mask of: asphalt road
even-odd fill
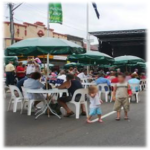
[[[86,124],[86,117],[82,116],[77,121],[74,117],[58,119],[58,118],[52,115],[49,119],[45,114],[36,120],[34,119],[34,115],[30,116],[27,116],[25,111],[21,116],[19,109],[17,113],[12,113],[12,109],[10,112],[5,111],[5,146],[11,147],[14,146],[74,146],[93,146],[110,147],[117,146],[126,147],[130,146],[137,147],[142,147],[146,146],[146,91],[140,93],[140,101],[138,104],[134,102],[131,103],[131,109],[129,115],[130,120],[126,121],[123,118],[123,110],[122,113],[122,117],[121,121],[115,121],[116,114],[113,114],[103,119],[104,123],[100,124],[101,123],[96,122],[92,124]],[[111,112],[113,107],[113,103],[104,103],[102,106],[103,115]],[[10,95],[8,93],[6,100],[6,107],[9,100]]]

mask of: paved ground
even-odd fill
[[[40,117],[38,120],[34,120],[34,116],[27,116],[25,111],[21,116],[19,111],[15,113],[5,111],[5,145],[8,146],[105,146],[109,147],[116,146],[146,146],[146,121],[145,123],[146,105],[145,103],[146,93],[141,91],[140,96],[140,101],[138,105],[134,102],[131,103],[131,110],[129,114],[130,120],[126,121],[122,119],[120,122],[115,121],[116,114],[113,114],[105,118],[103,124],[96,122],[92,124],[87,124],[85,121],[86,118],[82,116],[77,121],[74,117],[58,119],[57,117],[53,116],[49,118],[45,115]],[[106,114],[112,111],[113,103],[104,103],[102,106],[103,114]],[[9,100],[9,95],[7,95],[6,102],[6,107]],[[123,118],[123,113],[122,116]]]

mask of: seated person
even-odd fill
[[[106,87],[105,88],[106,92],[107,91],[110,89],[110,81],[106,78],[104,78],[105,74],[101,73],[98,75],[100,77],[96,80],[95,81],[97,85],[106,83],[109,87],[109,89]]]
[[[146,79],[146,77],[145,73],[141,73],[140,78],[141,79]]]
[[[44,83],[43,85],[40,81],[41,75],[39,72],[35,72],[31,74],[30,79],[29,77],[26,81],[25,79],[24,86],[24,88],[33,89],[39,89],[44,87]],[[38,94],[37,92],[36,94],[28,93],[28,96],[29,100],[35,99],[43,101],[42,100],[46,99],[45,98],[44,95],[40,93]],[[35,109],[36,107],[36,105],[41,101],[36,101],[34,104]]]
[[[65,117],[68,117],[74,114],[73,111],[71,111],[69,107],[68,107],[66,103],[70,101],[71,101],[72,97],[74,93],[77,89],[83,88],[81,82],[75,79],[73,74],[67,74],[66,79],[67,79],[66,82],[65,82],[61,85],[56,88],[63,89],[68,89],[69,95],[70,96],[63,96],[58,99],[58,103],[66,110],[67,114],[66,113]],[[84,105],[81,106],[82,110],[82,115],[85,115],[85,112]],[[78,96],[77,94],[76,101],[79,101],[80,97],[80,95]]]
[[[22,88],[21,88],[23,85],[26,79],[27,81],[28,77],[26,75],[25,77],[18,81],[16,85],[22,93]]]
[[[115,75],[114,71],[111,71],[109,76],[106,78],[111,81],[114,77],[115,79]]]
[[[135,73],[134,72],[131,76],[132,79],[128,80],[128,84],[129,83],[131,87],[131,91],[133,89],[132,84],[138,84],[139,86],[136,87],[135,90],[138,91],[140,90],[140,81],[141,80],[137,79],[138,75]]]
[[[76,76],[80,78],[80,80],[82,80],[86,78],[87,78],[87,70],[85,70],[87,69],[83,70]]]
[[[131,76],[129,72],[124,73],[126,74],[126,81],[130,80],[131,78]]]
[[[118,74],[116,72],[115,77],[116,78],[111,79],[111,83],[118,83],[119,82],[118,79]]]
[[[58,79],[62,79],[65,83],[66,79],[66,75],[64,70],[61,70],[57,78]]]

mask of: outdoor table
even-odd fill
[[[68,90],[66,89],[59,89],[56,88],[47,90],[41,89],[26,89],[27,94],[28,93],[37,94],[35,93],[40,94],[51,94],[49,95],[53,94],[64,93],[62,92],[68,93]],[[52,100],[52,97],[49,101],[49,103],[46,99],[42,100],[44,101],[44,105],[42,110],[39,111],[35,114],[37,114],[35,118],[36,119],[40,116],[45,113],[47,109],[49,109],[51,113],[58,117],[60,120],[61,118],[61,117],[51,109],[50,104]],[[42,113],[39,113],[40,112]]]

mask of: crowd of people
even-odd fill
[[[50,70],[48,77],[47,75],[47,71],[45,67],[42,71],[41,67],[41,61],[38,58],[34,59],[29,59],[26,66],[19,62],[17,67],[15,68],[11,60],[5,67],[6,79],[6,86],[12,85],[16,85],[22,93],[22,86],[26,87],[24,88],[37,89],[44,88],[46,81],[54,86],[59,89],[68,89],[69,96],[64,94],[57,99],[58,103],[66,112],[65,117],[73,116],[74,112],[68,107],[67,102],[71,101],[72,97],[74,93],[77,89],[83,88],[82,83],[86,78],[90,82],[95,82],[97,85],[105,83],[109,86],[104,90],[112,92],[111,83],[117,84],[113,90],[113,100],[115,100],[114,109],[117,113],[117,117],[116,120],[119,121],[120,119],[120,111],[122,106],[124,107],[125,115],[125,119],[128,119],[129,104],[128,95],[129,97],[130,84],[135,83],[140,84],[140,79],[146,79],[145,73],[138,74],[138,68],[132,73],[126,72],[122,73],[120,69],[110,71],[105,73],[102,69],[90,70],[88,74],[87,69],[79,69],[76,67],[71,67],[65,70],[63,69],[59,71],[54,69]],[[99,97],[98,94],[99,89],[93,85],[88,87],[88,95],[87,99],[89,99],[90,103],[90,112],[86,122],[91,123],[91,117],[94,115],[98,115],[99,121],[102,123],[101,115],[102,113],[100,106],[103,102]],[[28,94],[28,99],[41,99],[41,101],[45,98],[43,94]],[[86,115],[84,105],[81,105],[81,111],[82,109],[81,115]],[[81,96],[80,94],[76,96],[75,101],[79,101]],[[39,102],[34,103],[34,108],[36,108]],[[15,74],[17,78],[17,83],[15,80]],[[139,85],[136,90],[139,91]]]

